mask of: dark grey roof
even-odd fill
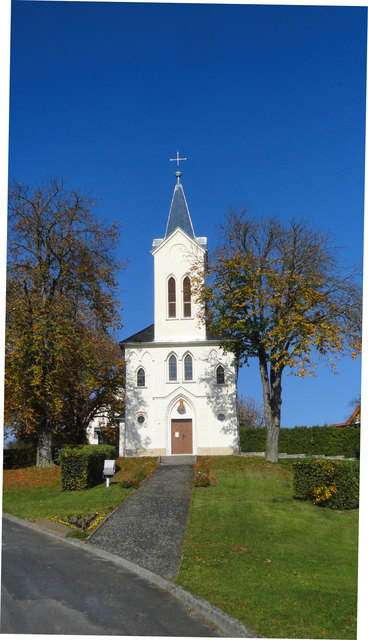
[[[123,340],[118,344],[123,345],[126,343],[137,343],[154,342],[154,324],[153,324]]]
[[[175,187],[171,206],[166,230],[165,239],[173,233],[177,228],[181,228],[187,235],[193,239],[195,238],[193,228],[182,185],[179,181]]]
[[[130,343],[145,343],[154,342],[154,324],[153,324],[123,340],[118,343],[123,349],[125,344]],[[219,341],[222,337],[220,335],[213,333],[207,329],[206,334],[206,339],[209,340]]]

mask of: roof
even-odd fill
[[[122,345],[125,343],[139,343],[154,342],[154,324],[151,325],[127,338],[119,342],[119,344]]]
[[[181,183],[178,181],[175,187],[172,201],[165,235],[165,239],[173,233],[178,228],[182,229],[190,238],[195,239],[194,231],[184,193]]]
[[[147,327],[125,339],[118,343],[124,348],[124,344],[137,343],[145,343],[154,342],[154,324],[152,324]],[[206,340],[217,341],[221,340],[221,338],[218,334],[212,333],[207,329],[206,336]]]
[[[333,425],[333,426],[338,427],[349,426],[360,423],[360,418],[361,410],[360,403],[353,412],[346,422]]]

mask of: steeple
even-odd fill
[[[180,229],[183,231],[202,248],[207,251],[207,237],[195,237],[194,231],[182,185],[180,181],[182,174],[179,169],[179,162],[188,159],[179,157],[179,152],[177,151],[177,158],[171,158],[169,160],[177,163],[177,170],[175,174],[178,183],[175,186],[164,238],[154,238],[151,252],[153,253],[167,238],[169,238],[176,229]]]
[[[183,188],[180,179],[182,175],[180,171],[177,171],[175,175],[177,178],[177,183],[175,187],[165,234],[165,239],[173,233],[177,228],[181,228],[190,238],[195,239],[194,231],[185,197]]]

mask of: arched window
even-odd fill
[[[139,368],[137,374],[137,386],[140,387],[144,387],[145,385],[145,372],[143,368]]]
[[[184,361],[184,380],[189,381],[193,379],[193,363],[192,356],[188,354],[188,355],[185,356]]]
[[[217,384],[224,384],[225,382],[225,376],[224,367],[221,365],[219,365],[216,370],[216,376]]]
[[[184,317],[191,317],[191,283],[190,279],[187,275],[183,281],[183,307]]]
[[[175,355],[171,355],[169,359],[169,381],[176,381],[177,379],[177,360]]]
[[[175,318],[176,316],[176,283],[174,278],[170,277],[168,281],[168,317],[171,318]]]

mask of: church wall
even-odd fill
[[[234,453],[237,449],[236,381],[231,354],[226,354],[216,345],[188,343],[184,344],[176,343],[162,346],[155,343],[145,347],[126,348],[126,406],[124,451],[119,451],[121,455],[171,455],[171,420],[181,418],[192,419],[193,435],[193,454],[207,454]],[[193,362],[193,381],[184,380],[184,359],[187,354],[191,355]],[[169,366],[168,361],[171,354],[177,358],[177,381],[169,382]],[[225,384],[217,385],[216,368],[220,363],[225,369]],[[137,372],[141,366],[145,370],[145,387],[137,387]],[[185,413],[178,413],[180,399],[184,402]],[[224,416],[223,420],[217,419],[220,414]]]

